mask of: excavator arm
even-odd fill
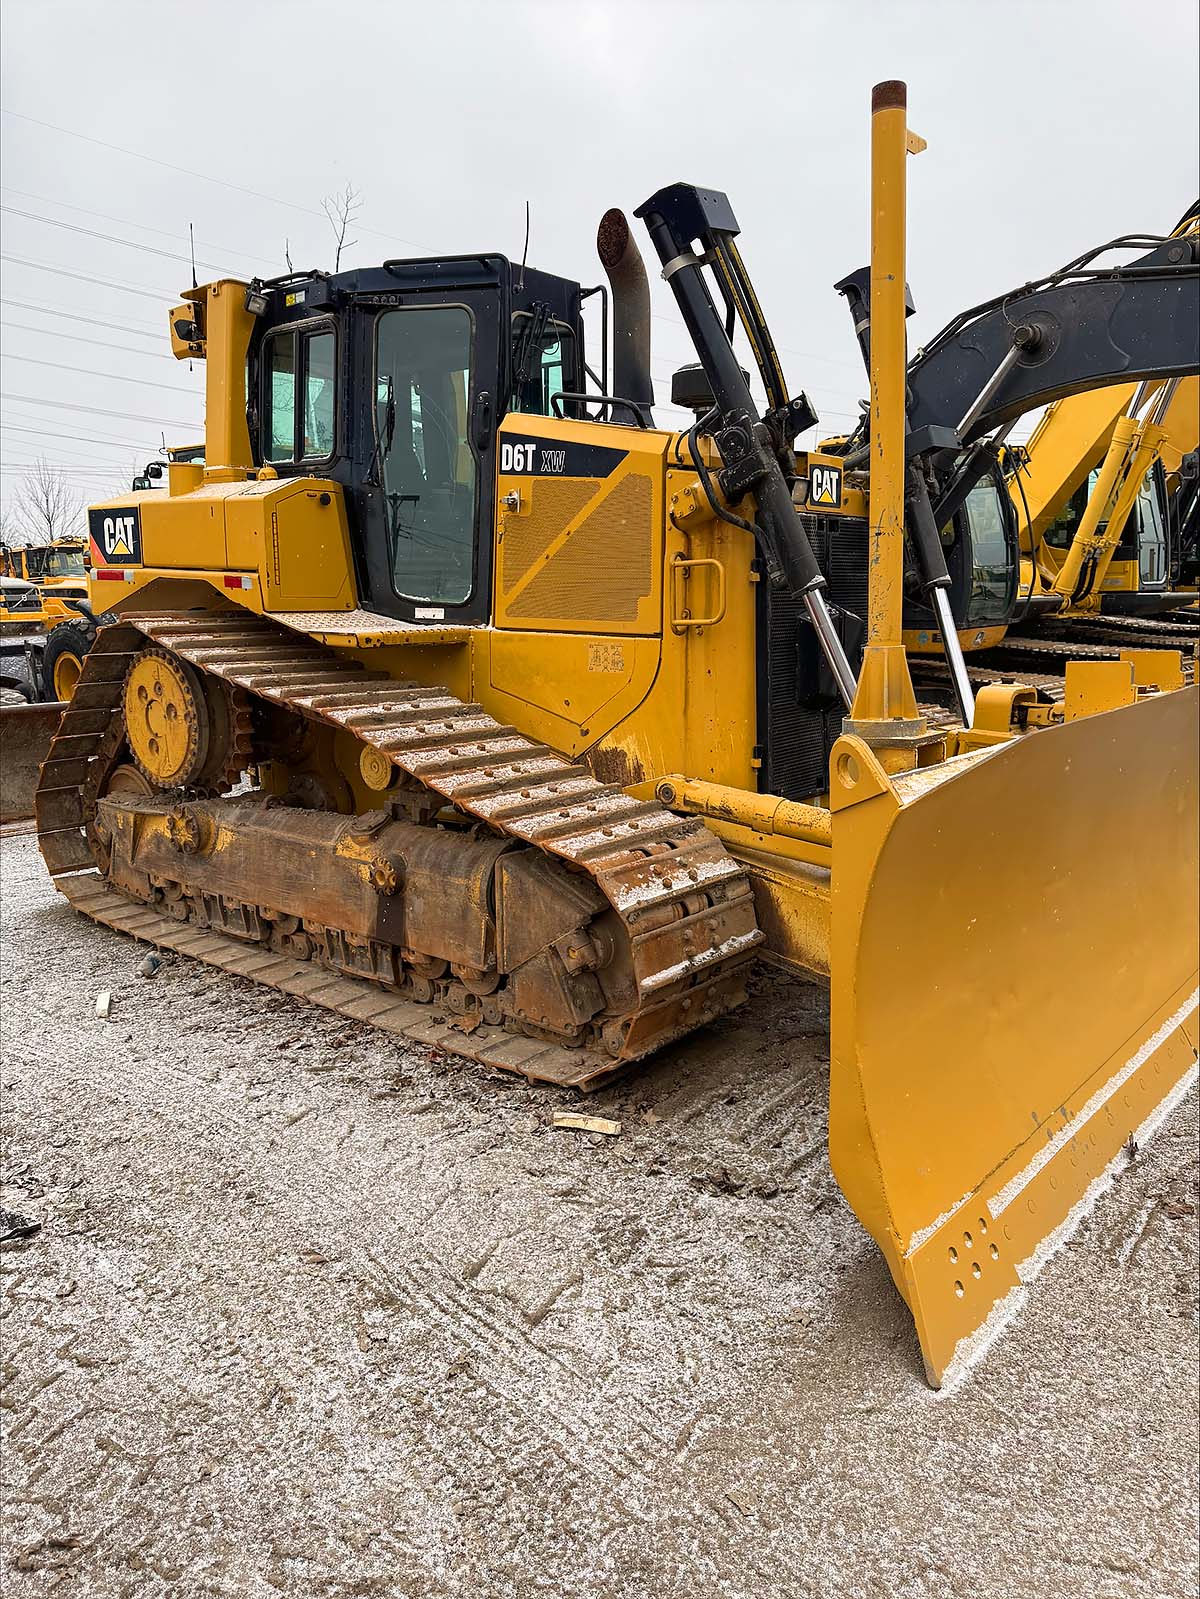
[[[910,420],[912,428],[953,425],[966,446],[1032,410],[1083,391],[1135,380],[1182,378],[1200,369],[1200,239],[1171,237],[1128,265],[1098,270],[1087,265],[1105,246],[1047,279],[963,313],[923,349],[909,366]]]

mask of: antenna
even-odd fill
[[[189,237],[191,261],[192,273],[192,287],[197,288],[196,262],[194,247],[194,233],[193,224],[189,221]]]
[[[524,276],[527,257],[530,232],[530,202],[526,199],[525,206],[525,235],[518,287],[519,292],[524,292]]]

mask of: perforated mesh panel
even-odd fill
[[[597,479],[575,480],[537,479],[530,488],[530,509],[528,515],[511,515],[505,519],[502,548],[502,590],[507,595],[533,563],[581,510],[602,485]]]
[[[596,508],[507,608],[511,618],[593,620],[598,622],[637,621],[639,602],[652,591],[651,572],[653,487],[650,477],[631,473],[597,503]],[[568,519],[559,522],[560,531]]]

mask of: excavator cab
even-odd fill
[[[1155,597],[1167,589],[1173,554],[1169,544],[1166,511],[1165,473],[1160,461],[1149,471],[1134,499],[1114,547],[1103,583],[1103,597],[1112,605],[1114,596],[1125,596],[1121,609],[1131,605],[1152,610]],[[1057,551],[1059,562],[1070,547],[1099,480],[1099,467],[1090,471],[1084,481],[1043,534],[1049,560],[1053,561]],[[1098,535],[1105,532],[1108,524],[1102,516],[1097,528]],[[1137,595],[1147,596],[1139,606]]]
[[[1151,446],[1175,433],[1195,437],[1196,297],[1200,244],[1193,207],[1166,238],[1129,237],[1095,248],[1045,278],[962,313],[923,347],[908,365],[906,424],[906,499],[909,542],[906,560],[905,643],[913,654],[944,653],[959,713],[969,724],[973,704],[964,652],[990,649],[1040,605],[1058,613],[1095,589],[1101,610],[1162,610],[1169,556],[1164,544],[1162,494],[1157,506],[1143,493],[1117,571],[1109,573],[1103,530],[1081,512],[1060,558],[1049,548],[1055,594],[1039,594],[1035,572],[1021,579],[1021,541],[1041,538],[1046,519],[1039,503],[1021,524],[1016,500],[1025,485],[1019,473],[1013,480],[1013,506],[984,506],[976,491],[987,478],[1002,485],[1001,461],[1020,457],[1004,443],[1018,417],[1043,405],[1071,420],[1104,413],[1108,401],[1096,391],[1142,377],[1135,410],[1151,396],[1154,411],[1140,428],[1125,423],[1137,483],[1105,478],[1106,491],[1092,508],[1102,510],[1110,487],[1122,530],[1137,486],[1151,464]],[[870,277],[864,268],[835,285],[846,300],[864,358],[869,362],[871,341]],[[840,446],[849,466],[865,459],[868,416]],[[1145,248],[1150,252],[1124,264],[1100,266],[1097,261],[1112,249]],[[912,315],[913,301],[905,288],[905,315]],[[973,500],[974,517],[959,514]]]

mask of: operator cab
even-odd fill
[[[311,273],[251,286],[255,306],[263,306],[250,348],[248,423],[255,462],[284,476],[307,475],[334,479],[346,487],[360,594],[373,610],[403,619],[478,623],[489,616],[492,538],[479,534],[493,525],[497,427],[507,413],[578,416],[585,378],[582,300],[591,292],[564,278],[513,265],[501,255],[484,254],[436,260],[391,260],[380,266],[331,275]]]
[[[1016,512],[999,467],[994,464],[969,491],[961,507],[940,531],[950,582],[951,611],[959,631],[1001,626],[1010,619],[1016,599],[1019,576],[1019,533]],[[923,591],[917,565],[910,546],[906,551],[904,629],[919,632],[938,629],[938,621]]]
[[[1165,478],[1162,463],[1158,462],[1146,476],[1120,535],[1109,570],[1121,563],[1137,563],[1137,590],[1152,592],[1165,589],[1168,585],[1170,564],[1165,512],[1166,496]],[[1097,483],[1099,471],[1093,470],[1045,533],[1045,542],[1053,548],[1064,552],[1070,547]],[[1118,580],[1114,574],[1105,587],[1116,587]],[[1108,522],[1101,520],[1096,531],[1103,533]]]

